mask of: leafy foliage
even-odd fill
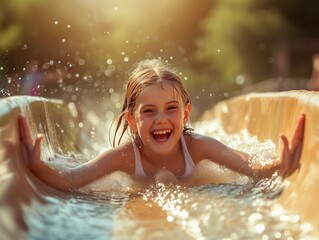
[[[277,49],[281,42],[287,43],[298,36],[304,38],[314,37],[318,38],[318,31],[312,31],[315,27],[315,20],[319,21],[319,14],[314,10],[319,4],[315,1],[302,1],[294,0],[286,1],[264,0],[260,1],[250,0],[221,0],[203,24],[204,34],[195,57],[211,66],[220,81],[230,84],[234,84],[237,76],[242,75],[247,77],[253,81],[261,81],[274,75],[273,71],[276,66],[275,56]],[[312,59],[309,55],[303,56],[303,60],[306,58]]]

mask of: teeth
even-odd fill
[[[162,134],[166,134],[171,132],[171,130],[161,130],[157,131],[152,132],[157,135]]]

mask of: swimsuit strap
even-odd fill
[[[185,178],[189,176],[192,172],[193,169],[195,165],[188,151],[186,143],[183,134],[181,137],[181,143],[183,154],[184,159],[185,163],[185,171],[181,177],[181,178]],[[148,176],[146,174],[142,165],[140,154],[140,152],[134,141],[132,141],[133,148],[134,152],[135,160],[135,176],[144,178],[148,178]]]
[[[138,147],[137,147],[135,142],[133,140],[132,143],[134,152],[135,160],[135,176],[144,178],[148,178],[148,177],[145,172],[142,165],[140,154]]]
[[[184,158],[185,164],[185,171],[181,177],[181,178],[185,178],[191,175],[192,172],[195,165],[190,155],[187,147],[186,142],[183,135],[181,137],[181,144]]]

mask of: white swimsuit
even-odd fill
[[[193,169],[195,165],[188,151],[186,143],[183,134],[181,137],[181,144],[184,158],[185,164],[185,172],[179,177],[181,178],[185,178],[189,176],[192,172]],[[134,141],[132,141],[134,151],[135,159],[135,176],[142,178],[148,178],[143,168],[142,164],[139,150]]]

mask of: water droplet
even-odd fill
[[[71,99],[73,100],[71,101],[76,101],[77,100],[77,96],[76,95],[72,95]]]
[[[126,56],[124,59],[124,62],[128,62],[129,60],[128,56],[127,58]]]
[[[106,63],[110,65],[110,63],[111,65],[113,61],[111,60],[113,59],[107,59]]]
[[[111,98],[111,101],[115,103],[117,103],[118,102],[120,98],[119,94],[115,93],[113,93],[110,98]]]
[[[113,9],[114,11],[118,11],[120,9],[118,7],[114,7]]]
[[[174,218],[173,216],[167,216],[167,221],[169,222],[173,222]]]
[[[244,75],[238,75],[235,80],[236,84],[239,85],[243,85],[244,84],[246,80]]]
[[[78,65],[84,65],[85,64],[85,60],[83,59],[79,59],[78,63],[80,64]]]
[[[53,23],[56,25],[59,23],[57,20]]]
[[[61,42],[64,43],[66,42],[66,39],[62,39]]]
[[[119,109],[121,108],[121,103],[117,102],[119,103],[116,103],[116,108]]]
[[[260,233],[264,232],[265,228],[265,225],[263,224],[257,224],[255,227],[256,232],[259,234],[262,234]]]
[[[33,65],[31,69],[33,70],[31,71],[37,71],[38,70],[38,66],[37,65]]]
[[[105,116],[107,120],[112,120],[114,117],[114,113],[110,111],[108,111]]]

